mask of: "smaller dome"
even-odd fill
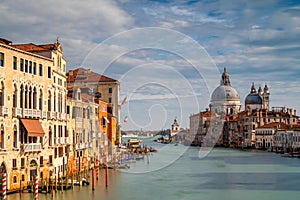
[[[258,104],[262,105],[263,100],[262,100],[261,96],[260,96],[256,93],[252,94],[254,93],[251,93],[246,97],[245,102],[246,105],[253,104]]]

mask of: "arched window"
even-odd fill
[[[73,133],[72,137],[73,135],[73,142],[72,140],[73,144],[77,144],[76,135],[74,129],[72,133]]]
[[[18,136],[17,127],[18,126],[14,125],[14,129],[13,130],[14,134],[13,139],[13,147],[16,148],[18,147]]]
[[[28,88],[26,85],[25,87],[24,95],[25,99],[24,97],[25,102],[25,106],[23,107],[28,108]]]
[[[1,125],[0,132],[0,147],[1,149],[5,149],[5,143],[4,145],[5,141],[5,138],[4,133],[5,135],[4,127],[5,126]]]
[[[32,96],[33,90],[31,86],[29,88],[28,98],[29,102],[29,109],[32,109],[32,104],[33,100],[32,102]]]
[[[48,111],[51,111],[51,100],[52,96],[51,98],[51,93],[49,90],[48,99]]]
[[[56,105],[56,92],[54,92],[54,96],[53,101],[54,101],[53,105],[54,107],[53,111],[57,111],[56,108],[57,110]]]
[[[48,137],[48,145],[51,146],[52,146],[52,130],[51,126],[49,126]]]
[[[58,96],[58,112],[62,112],[62,107],[61,102],[62,104],[61,97],[61,93],[59,93]]]
[[[4,101],[5,95],[5,88],[3,82],[1,82],[0,87],[0,106],[4,106],[4,103],[5,99]]]
[[[21,84],[20,89],[20,108],[24,108],[24,100],[23,102],[24,96],[24,88],[23,84]]]
[[[37,109],[37,92],[35,87],[34,86],[33,93],[33,109]]]
[[[14,84],[14,88],[13,99],[13,107],[17,107],[17,91],[18,93],[17,88],[16,84]]]
[[[39,99],[39,110],[43,110],[43,92],[44,91],[40,90]]]

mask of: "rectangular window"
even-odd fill
[[[51,155],[49,155],[49,165],[52,165],[53,163],[53,156]]]
[[[17,57],[15,56],[13,56],[13,69],[16,70],[17,70]]]
[[[25,158],[21,158],[21,169],[25,169]]]
[[[87,109],[83,108],[83,118],[86,118],[86,110]]]
[[[37,71],[36,66],[37,68],[36,62],[33,62],[33,74],[36,75],[37,73]]]
[[[32,73],[32,61],[29,61],[29,73]]]
[[[41,64],[39,64],[39,76],[43,76],[43,65]]]
[[[48,78],[51,78],[51,75],[52,71],[50,66],[48,66]]]
[[[70,106],[67,106],[67,114],[70,114]]]
[[[12,159],[12,161],[13,167],[12,165],[14,171],[15,170],[17,169],[17,160],[16,159]]]
[[[40,156],[40,167],[43,167],[44,166],[43,161],[43,156]]]
[[[72,109],[72,118],[75,119],[76,117],[76,109],[75,105]]]
[[[4,53],[0,52],[0,66],[3,67],[4,67]]]
[[[23,73],[24,69],[24,59],[21,58],[20,61],[20,71],[22,71]]]
[[[25,72],[28,73],[28,60],[25,60]]]
[[[108,103],[112,103],[112,98],[109,98],[108,101]]]
[[[109,88],[108,91],[111,95],[112,92],[112,88]]]

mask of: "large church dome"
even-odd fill
[[[231,100],[238,101],[240,100],[240,97],[238,93],[232,86],[220,85],[214,90],[211,97],[211,101],[227,101]]]
[[[233,114],[239,112],[241,107],[240,98],[240,97],[237,91],[231,86],[229,76],[227,72],[225,67],[221,79],[220,84],[213,92],[211,96],[211,101],[210,108],[217,112],[229,114]]]

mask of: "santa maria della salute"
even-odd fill
[[[272,151],[286,151],[289,149],[298,149],[300,145],[297,141],[289,141],[290,146],[282,144],[288,138],[298,137],[298,132],[299,126],[298,121],[299,117],[294,109],[283,107],[272,107],[270,110],[270,92],[267,84],[265,84],[263,89],[259,86],[257,91],[253,82],[249,93],[245,99],[243,108],[241,101],[240,96],[235,88],[231,84],[228,71],[224,67],[219,86],[212,92],[209,108],[199,113],[190,115],[190,134],[187,138],[191,140],[192,145],[203,146],[207,141],[210,135],[218,133],[215,139],[215,145],[220,146],[239,148],[251,148],[268,149]],[[286,137],[288,133],[293,135]],[[217,123],[222,121],[222,125]]]

